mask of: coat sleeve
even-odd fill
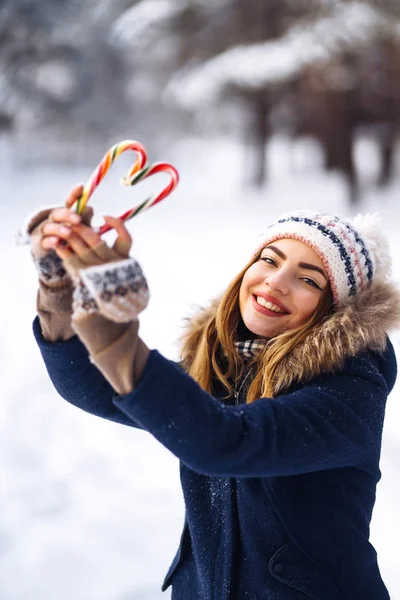
[[[139,423],[186,465],[199,473],[230,477],[270,477],[291,475],[355,465],[361,462],[372,450],[381,437],[386,399],[388,391],[385,380],[373,360],[363,356],[352,358],[342,372],[322,377],[306,387],[274,399],[261,398],[251,404],[228,407],[201,389],[199,385],[176,365],[153,350],[136,389],[128,394],[114,397],[114,403],[125,415]]]
[[[142,429],[141,425],[135,421],[134,416],[127,416],[112,403],[116,392],[97,368],[90,360],[88,352],[83,344],[76,335],[65,341],[51,342],[44,338],[39,319],[37,316],[33,323],[33,331],[52,383],[60,396],[75,406],[94,415],[125,425]]]

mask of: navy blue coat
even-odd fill
[[[179,549],[164,582],[163,590],[172,584],[172,600],[388,600],[389,595],[380,575],[375,550],[368,540],[376,487],[380,477],[379,462],[386,398],[396,381],[396,362],[391,342],[383,355],[367,352],[348,359],[339,373],[323,375],[274,399],[262,398],[251,404],[227,405],[205,392],[175,363],[152,351],[137,388],[128,394],[119,397],[89,359],[87,351],[77,337],[65,342],[49,343],[43,339],[37,318],[34,323],[34,332],[53,384],[63,398],[82,409],[98,416],[148,431],[180,460],[182,485],[186,508],[186,518]]]

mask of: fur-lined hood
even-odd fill
[[[368,349],[379,352],[383,352],[387,345],[387,334],[392,330],[400,327],[400,291],[395,284],[388,282],[376,282],[352,298],[345,306],[337,308],[324,322],[310,333],[305,340],[281,361],[280,366],[286,389],[297,383],[307,383],[324,372],[334,372],[342,367],[345,359]],[[216,313],[220,299],[218,298],[212,302],[208,308],[201,310],[189,320],[184,336],[190,335],[203,327]],[[277,395],[282,391],[277,389]],[[276,379],[282,380],[280,376]]]

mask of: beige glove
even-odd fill
[[[88,350],[91,360],[118,393],[128,393],[134,388],[145,366],[150,351],[138,335],[139,324],[137,319],[138,313],[147,306],[149,294],[147,283],[139,265],[133,258],[128,258],[131,245],[131,238],[121,222],[110,217],[105,217],[108,223],[116,229],[118,236],[114,246],[110,248],[90,231],[82,227],[74,227],[75,237],[67,238],[72,250],[64,249],[60,250],[65,268],[75,285],[72,323],[75,331]],[[97,303],[98,311],[85,308],[86,293]]]
[[[54,250],[44,250],[42,244],[44,226],[49,223],[45,235],[62,237],[59,215],[55,224],[51,218],[51,208],[37,213],[28,225],[33,257],[39,272],[38,312],[44,336],[48,341],[65,340],[77,334],[87,348],[93,362],[118,393],[127,393],[133,389],[145,366],[149,353],[148,348],[138,336],[137,314],[147,305],[149,294],[147,284],[139,265],[129,255],[131,241],[124,241],[118,237],[113,247],[109,247],[102,241],[98,241],[93,231],[78,226],[74,228],[74,235],[66,238],[66,246],[57,246],[58,256]],[[84,224],[90,225],[92,209],[82,215]],[[114,223],[118,231],[121,226]],[[82,192],[77,188],[75,194]]]
[[[109,217],[110,224],[115,227],[118,236],[112,248],[108,247],[103,241],[99,241],[93,233],[81,227],[74,228],[75,238],[67,238],[72,248],[59,250],[63,258],[64,267],[75,284],[72,323],[74,330],[89,352],[91,361],[100,371],[109,382],[116,392],[122,394],[130,392],[135,386],[146,364],[150,351],[138,335],[139,324],[137,319],[138,313],[147,306],[149,294],[147,283],[139,265],[133,258],[128,258],[132,240],[121,223]],[[98,310],[91,310],[90,301],[95,301]]]
[[[48,341],[56,341],[67,340],[75,335],[71,321],[72,314],[73,282],[64,267],[63,263],[54,250],[46,250],[42,248],[41,243],[43,236],[43,228],[45,224],[51,222],[51,213],[55,208],[42,209],[31,217],[20,234],[30,241],[31,247],[31,254],[39,276],[39,288],[37,296],[37,310],[44,338]],[[93,214],[92,208],[86,208],[83,212],[81,218],[83,223],[90,225]]]
[[[147,283],[140,266],[133,258],[129,258],[129,252],[132,242],[123,242],[118,237],[112,249],[103,241],[79,255],[71,254],[63,259],[63,265],[75,286],[73,298],[73,319],[83,318],[85,311],[90,312],[94,311],[93,302],[101,314],[115,322],[127,322],[137,319],[139,313],[147,306],[149,298],[149,292]]]
[[[53,209],[42,209],[29,221],[26,232],[29,237],[31,246],[31,254],[39,275],[39,279],[48,286],[53,288],[62,287],[68,282],[71,286],[71,282],[61,260],[57,255],[54,250],[46,250],[41,247],[41,241],[43,237],[43,226],[50,221],[50,215]]]
[[[86,314],[77,320],[73,320],[74,329],[90,354],[90,360],[99,370],[118,394],[126,394],[134,389],[146,365],[150,352],[148,348],[138,335],[139,320],[121,323],[113,322],[99,313]]]

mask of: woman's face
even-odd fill
[[[313,314],[325,292],[329,282],[321,260],[312,248],[300,241],[293,239],[280,239],[267,246],[263,249],[259,260],[249,267],[244,276],[241,285],[239,295],[239,303],[242,320],[249,331],[257,337],[263,337],[270,338],[302,326]]]

